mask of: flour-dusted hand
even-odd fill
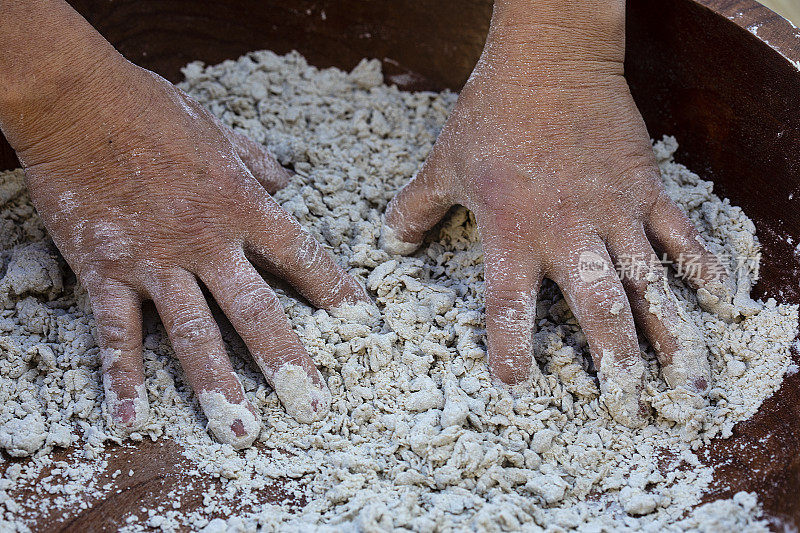
[[[39,7],[49,15],[36,20],[57,33],[69,30],[68,53],[57,46],[42,49],[40,61],[50,70],[38,73],[43,82],[32,82],[21,72],[19,83],[2,92],[2,126],[25,168],[30,195],[58,248],[88,291],[96,320],[108,410],[116,423],[131,430],[141,426],[149,416],[142,357],[141,300],[152,298],[170,337],[173,348],[217,438],[238,448],[250,445],[260,432],[260,421],[228,359],[221,336],[199,284],[205,284],[244,341],[289,414],[305,423],[326,415],[331,394],[284,313],[277,297],[250,261],[290,281],[313,305],[330,309],[368,299],[365,292],[300,225],[277,204],[267,191],[282,187],[291,176],[260,145],[225,127],[201,106],[164,79],[125,60],[64,3],[50,1]],[[8,69],[30,58],[22,50]],[[21,7],[18,17],[34,16]]]
[[[705,248],[694,226],[665,194],[646,130],[623,75],[624,41],[624,1],[553,1],[532,3],[522,0],[497,0],[486,47],[431,153],[418,175],[394,198],[388,208],[382,242],[388,250],[407,254],[417,247],[425,233],[455,203],[464,205],[476,214],[485,254],[485,304],[490,369],[501,380],[513,384],[529,377],[537,291],[543,277],[553,279],[562,290],[587,337],[606,402],[614,417],[630,426],[645,424],[649,412],[641,397],[645,369],[638,345],[634,318],[655,349],[668,385],[684,390],[683,401],[697,404],[711,383],[706,344],[666,284],[665,272],[650,243],[679,261],[694,260],[688,279],[700,292],[700,303],[732,318],[730,277],[717,258]]]

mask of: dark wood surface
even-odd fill
[[[679,159],[692,169],[713,180],[717,192],[743,208],[754,221],[763,247],[762,278],[755,291],[760,296],[772,296],[781,301],[800,303],[800,265],[795,249],[800,239],[800,32],[767,8],[749,0],[704,0],[700,3],[678,0],[655,7],[645,1],[629,1],[626,75],[652,137],[673,133],[680,143]],[[709,462],[718,466],[716,487],[708,497],[730,496],[739,490],[755,490],[771,514],[800,526],[800,374],[787,378],[779,392],[767,401],[753,419],[737,426],[732,439],[714,441],[705,451]]]
[[[87,504],[85,510],[76,506],[65,509],[54,508],[43,512],[39,511],[42,496],[28,488],[13,492],[12,496],[26,513],[35,512],[39,517],[32,530],[37,533],[53,533],[64,532],[87,533],[117,531],[130,515],[137,515],[139,525],[146,523],[149,515],[141,509],[150,510],[162,506],[168,511],[172,510],[172,502],[179,499],[181,512],[185,514],[204,509],[204,496],[211,488],[221,494],[224,490],[220,479],[209,476],[202,478],[187,473],[197,467],[184,457],[179,445],[164,438],[154,442],[146,439],[138,443],[129,442],[123,445],[110,445],[104,452],[109,464],[95,477],[98,487],[111,485],[103,497],[90,496],[83,499]],[[258,501],[281,502],[291,501],[293,506],[300,508],[307,502],[284,491],[282,479],[257,492]],[[80,450],[74,449],[55,450],[52,455],[55,461],[70,461],[73,456],[80,456]],[[5,457],[7,461],[0,466],[0,471],[4,471],[11,464],[28,460]],[[207,519],[228,518],[221,510],[208,515]],[[53,467],[46,467],[38,478],[40,480],[52,475]],[[238,505],[240,512],[254,511],[251,505]],[[236,507],[236,503],[223,500],[226,505]],[[61,476],[55,475],[52,483],[57,483]]]
[[[756,293],[800,304],[800,265],[793,249],[800,237],[800,31],[752,0],[629,0],[626,73],[652,137],[674,134],[681,144],[680,159],[705,177],[715,180],[716,190],[743,208],[756,224],[765,251],[761,278]],[[71,3],[131,60],[177,82],[181,66],[197,58],[212,64],[260,48],[282,53],[296,48],[315,65],[352,68],[363,56],[382,59],[388,81],[407,89],[459,89],[480,53],[491,11],[491,0],[270,1],[260,0],[199,1],[181,0],[76,0]],[[733,438],[714,442],[702,452],[718,473],[710,497],[729,496],[740,490],[755,490],[769,514],[800,526],[800,374],[787,378],[779,393],[768,400],[753,419],[737,426]],[[132,464],[142,477],[128,486],[111,503],[94,502],[93,507],[68,518],[69,531],[110,530],[131,506],[160,501],[164,484],[180,483],[182,463],[177,448],[147,445],[109,449],[109,472]],[[6,143],[0,141],[0,168],[13,168],[17,163]],[[40,525],[49,531],[65,528],[44,520]]]

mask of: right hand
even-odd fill
[[[96,321],[108,409],[114,422],[131,431],[141,427],[149,417],[142,358],[141,302],[152,298],[170,337],[173,348],[217,438],[238,448],[249,446],[260,432],[260,421],[228,359],[222,338],[200,287],[200,281],[208,288],[244,341],[289,414],[304,423],[326,416],[331,394],[284,313],[276,295],[250,261],[288,280],[315,306],[331,309],[369,299],[366,292],[269,194],[287,183],[290,176],[260,145],[226,127],[200,105],[164,79],[130,63],[115,52],[101,58],[93,75],[81,80],[40,113],[35,110],[10,136],[25,169],[30,194],[51,236],[89,294]]]

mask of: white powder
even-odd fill
[[[130,509],[124,529],[233,531],[278,530],[454,530],[524,530],[766,531],[755,496],[745,493],[695,508],[714,475],[692,450],[713,437],[730,437],[733,425],[752,416],[763,400],[777,390],[791,363],[789,349],[797,330],[797,307],[768,300],[733,325],[699,309],[696,295],[679,280],[669,278],[685,319],[704,336],[713,380],[709,402],[693,402],[665,385],[652,350],[645,345],[647,376],[643,394],[656,418],[639,429],[629,429],[612,421],[599,392],[585,337],[555,285],[545,282],[537,304],[535,354],[538,365],[528,384],[510,389],[494,384],[486,367],[483,310],[483,259],[474,219],[464,208],[455,208],[414,257],[391,256],[378,247],[382,214],[387,202],[423,161],[456,98],[452,93],[407,93],[383,85],[378,62],[362,62],[352,73],[308,67],[301,56],[257,52],[212,68],[189,64],[183,87],[225,121],[269,146],[283,164],[292,163],[299,176],[275,196],[374,296],[383,319],[368,311],[338,310],[332,315],[278,293],[294,326],[330,387],[330,414],[306,426],[289,417],[237,338],[226,333],[233,362],[248,397],[262,417],[259,445],[241,452],[215,442],[204,430],[207,423],[177,364],[160,325],[147,325],[144,356],[151,418],[132,438],[172,439],[180,443],[196,477],[219,477],[221,488],[205,490],[202,508],[182,511],[181,502],[197,488],[191,483],[171,491],[163,507]],[[23,188],[21,171],[0,174],[0,242],[2,249],[0,332],[0,445],[11,454],[35,456],[6,468],[0,483],[0,530],[24,530],[51,508],[62,509],[65,517],[89,495],[102,496],[111,485],[98,486],[94,475],[105,470],[104,445],[115,437],[106,424],[93,319],[83,290],[76,286],[50,244]],[[729,252],[739,295],[749,292],[755,265],[736,268],[738,259],[758,252],[754,226],[740,210],[712,194],[712,185],[671,160],[677,144],[668,138],[654,146],[669,194],[688,212],[714,253]],[[52,466],[51,448],[74,443],[81,447],[70,464]],[[266,504],[258,490],[280,482],[290,500]],[[22,497],[22,489],[32,490],[39,498]],[[45,482],[35,481],[45,470],[52,475]]]

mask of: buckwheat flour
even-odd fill
[[[662,381],[653,352],[645,345],[649,400],[655,413],[653,424],[635,431],[616,424],[609,416],[599,392],[585,337],[556,286],[545,282],[537,304],[536,357],[540,371],[513,391],[493,385],[485,363],[482,255],[472,214],[455,208],[414,257],[391,256],[377,247],[384,206],[424,160],[457,97],[451,93],[408,93],[384,85],[378,61],[363,61],[351,72],[309,67],[300,55],[256,52],[212,67],[190,63],[182,87],[224,121],[266,145],[299,175],[275,199],[329,248],[340,263],[367,286],[383,315],[379,322],[317,310],[278,291],[291,321],[326,379],[331,393],[331,413],[307,426],[289,417],[236,336],[226,335],[233,363],[264,426],[257,446],[240,453],[209,438],[197,397],[190,391],[160,325],[147,329],[144,354],[151,419],[133,438],[171,439],[180,443],[196,477],[218,476],[222,485],[203,494],[203,509],[182,512],[181,501],[194,487],[177,488],[158,509],[132,508],[123,529],[172,531],[182,526],[206,531],[305,530],[379,530],[606,531],[766,531],[755,496],[747,493],[696,507],[714,475],[693,451],[708,439],[730,437],[733,425],[752,416],[765,398],[777,390],[791,363],[789,348],[797,332],[798,306],[746,300],[758,264],[746,261],[760,250],[753,225],[740,209],[712,194],[712,184],[671,160],[678,144],[670,137],[653,145],[668,192],[693,219],[712,251],[728,255],[741,297],[753,313],[733,325],[699,309],[694,292],[672,276],[669,281],[688,319],[703,333],[714,380],[709,405],[688,405]],[[0,303],[0,446],[12,456],[32,456],[27,462],[9,466],[0,482],[0,530],[25,531],[42,510],[17,496],[22,488],[58,495],[50,505],[66,509],[106,490],[92,476],[105,468],[104,445],[118,439],[108,425],[89,301],[55,251],[25,192],[21,170],[0,174]],[[74,462],[58,465],[58,480],[37,481],[54,447],[79,446]],[[307,504],[262,502],[257,491],[277,481]],[[207,517],[220,511],[227,519]]]

